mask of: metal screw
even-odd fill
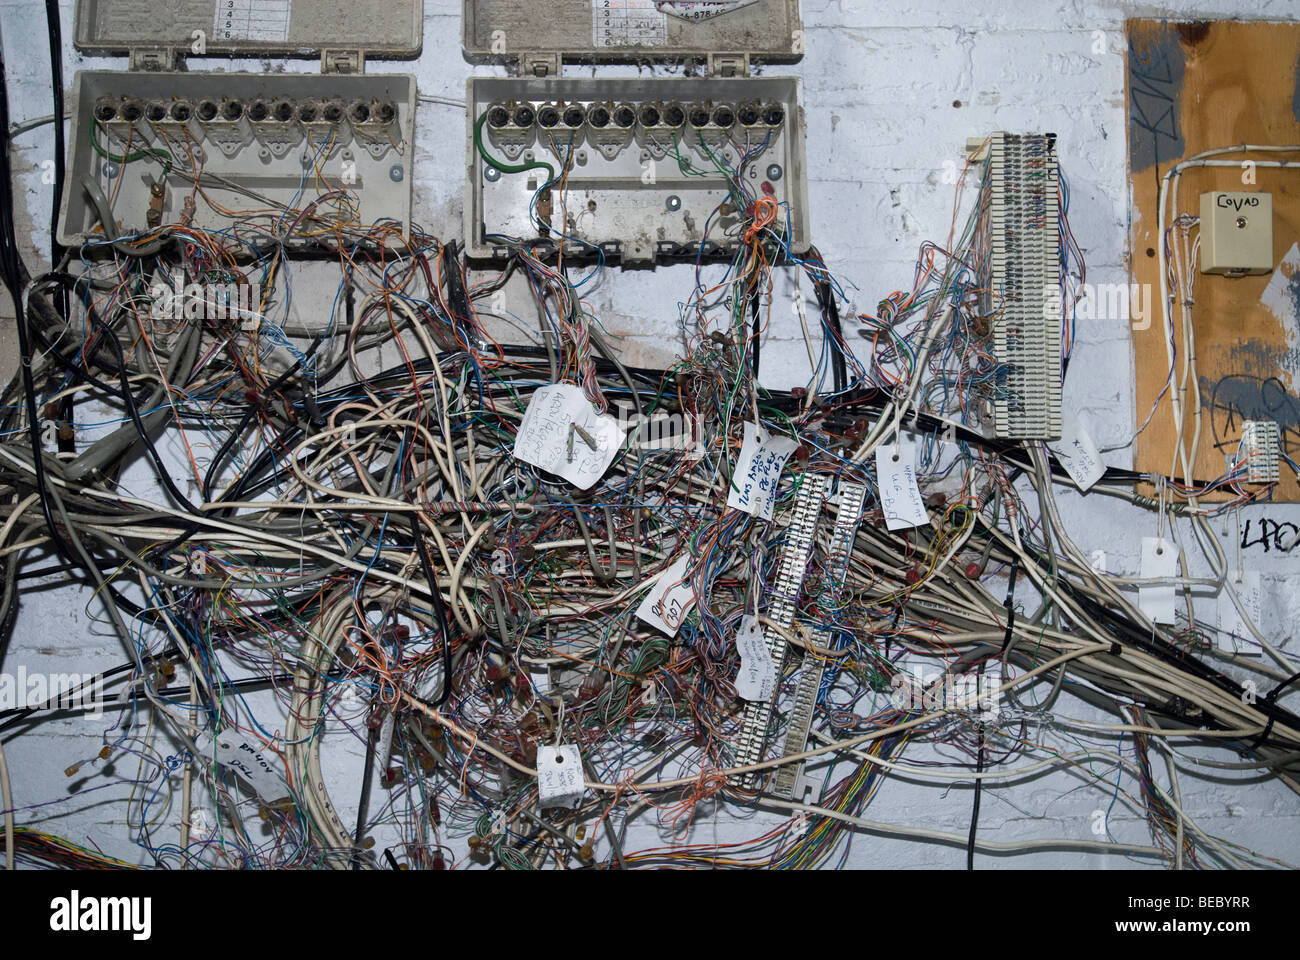
[[[396,183],[402,182],[404,175],[404,171],[401,165],[393,165],[389,171],[390,180]]]
[[[113,178],[117,176],[119,169],[116,164],[109,162],[105,162],[102,167],[102,171],[104,176],[109,178]]]
[[[485,166],[484,171],[484,178],[489,182],[497,182],[501,176],[501,172],[496,168],[489,166]]]
[[[1248,224],[1248,220],[1244,216],[1240,216],[1235,220],[1236,226],[1240,229],[1245,229]]]
[[[677,195],[671,195],[666,198],[665,204],[666,208],[669,212],[675,212],[681,209],[682,205],[682,199]]]
[[[766,174],[768,180],[773,181],[779,181],[783,176],[783,168],[778,164],[773,163],[767,167]]]

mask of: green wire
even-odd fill
[[[95,151],[108,160],[115,163],[123,164],[150,157],[158,158],[163,165],[165,174],[170,174],[172,168],[173,158],[171,154],[163,149],[149,148],[134,152],[125,156],[118,156],[110,153],[101,146],[98,139],[98,121],[92,121],[90,128],[90,142]]]
[[[478,152],[489,166],[502,172],[512,174],[525,172],[532,169],[544,169],[548,171],[548,184],[555,181],[555,172],[553,166],[546,162],[538,161],[515,165],[502,163],[490,155],[485,148],[482,137],[482,132],[488,115],[485,111],[475,124],[474,139]]]

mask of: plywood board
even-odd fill
[[[1300,145],[1300,25],[1227,21],[1184,23],[1131,19],[1126,25],[1128,37],[1127,85],[1132,222],[1130,251],[1132,282],[1149,286],[1154,316],[1149,330],[1134,329],[1138,426],[1143,423],[1169,380],[1167,343],[1159,313],[1158,202],[1161,180],[1176,162],[1207,150],[1242,144]],[[1300,154],[1283,155],[1297,164],[1290,170],[1255,168],[1255,184],[1243,183],[1242,167],[1186,170],[1181,181],[1178,213],[1198,215],[1200,194],[1213,190],[1261,190],[1274,198],[1274,275],[1236,279],[1197,274],[1193,325],[1203,413],[1194,475],[1205,481],[1222,475],[1226,456],[1236,452],[1243,419],[1272,419],[1281,424],[1284,452],[1300,460],[1300,246]],[[1170,474],[1176,433],[1168,394],[1135,444],[1137,470]],[[1275,500],[1300,502],[1300,488],[1294,472],[1284,465]],[[1178,358],[1172,390],[1177,390],[1183,351],[1178,337]],[[1192,399],[1189,383],[1184,402],[1189,410]],[[1185,433],[1190,438],[1194,426],[1189,416]]]

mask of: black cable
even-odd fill
[[[126,401],[127,411],[155,467],[158,478],[176,502],[190,514],[199,515],[200,511],[184,496],[176,486],[170,472],[158,452],[143,423],[135,397],[131,392],[125,358],[115,335],[98,319],[93,310],[87,310],[87,317],[96,327],[104,331],[106,342],[118,360],[122,392]]]
[[[10,138],[7,134],[10,122],[6,68],[2,49],[0,49],[0,128],[5,134],[0,152],[0,275],[13,303],[19,342],[20,368],[28,418],[28,438],[33,457],[33,468],[42,515],[55,550],[66,560],[77,563],[77,559],[60,535],[50,507],[51,498],[44,464],[35,386],[32,371],[33,356],[28,329],[28,317],[21,294],[28,274],[19,255],[13,216],[14,204]],[[0,668],[2,668],[7,649],[0,649]]]
[[[1145,631],[1129,618],[1094,599],[1066,580],[1058,582],[1058,588],[1080,605],[1089,617],[1105,624],[1132,646],[1217,687],[1235,698],[1244,698],[1248,693],[1241,684],[1155,634]],[[1280,721],[1295,729],[1300,729],[1300,719],[1290,711],[1271,702],[1265,698],[1253,705],[1271,721],[1266,731],[1271,733],[1272,721]],[[1170,710],[1177,705],[1171,702],[1164,705],[1155,705],[1154,709],[1178,717]],[[1210,717],[1198,717],[1195,722],[1214,723]],[[1184,722],[1191,722],[1187,716],[1180,716]]]
[[[54,166],[53,200],[51,214],[51,267],[55,268],[62,258],[63,251],[58,241],[58,231],[65,177],[64,89],[62,65],[63,51],[59,5],[58,0],[46,0],[45,5],[50,56],[51,87],[53,104]]]
[[[1019,559],[1015,559],[1012,564],[1009,575],[1008,588],[1004,604],[1007,614],[1007,623],[1000,655],[1004,656],[1012,640],[1015,623],[1015,614],[1014,593],[1018,574],[1020,567]]]
[[[967,844],[967,870],[974,871],[974,860],[976,836],[980,810],[983,779],[981,775],[984,771],[986,753],[985,748],[984,725],[979,726],[979,748],[977,757],[976,770],[977,776],[975,782],[972,813]]]
[[[368,817],[368,808],[373,779],[373,771],[376,752],[376,739],[378,734],[367,725],[366,749],[363,764],[363,772],[359,798],[356,825],[354,833],[354,842],[358,847],[351,860],[351,870],[361,870],[363,864],[359,847]]]
[[[433,608],[441,636],[443,659],[443,677],[442,688],[434,706],[440,708],[447,703],[451,692],[452,664],[450,649],[451,638],[448,614],[419,525],[419,520],[415,514],[409,515],[412,534],[423,574],[429,585]]]
[[[840,345],[843,341],[843,330],[837,302],[833,288],[828,280],[823,279],[814,282],[814,290],[824,321],[834,334],[835,342],[832,349],[833,381],[836,395],[847,389],[848,380],[846,360]]]
[[[51,268],[56,269],[65,254],[58,240],[58,235],[65,178],[65,143],[62,57],[63,51],[59,6],[57,0],[47,0],[45,5],[50,56],[51,89],[53,107],[54,163],[51,210],[50,234]],[[75,394],[69,393],[59,403],[58,420],[69,425],[75,421]],[[75,434],[70,431],[64,436],[59,436],[57,446],[60,453],[76,453]],[[60,295],[59,310],[65,320],[70,314],[70,299],[65,289]]]

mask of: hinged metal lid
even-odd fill
[[[334,72],[359,72],[366,59],[403,59],[419,55],[422,39],[422,4],[417,0],[77,0],[75,43],[81,52],[130,55],[132,69],[174,69],[186,56],[281,56],[322,57],[322,68]]]
[[[561,62],[676,62],[691,60],[707,64],[711,72],[726,75],[745,75],[750,62],[794,62],[802,56],[805,44],[798,0],[526,0],[463,0],[462,39],[465,55],[473,60],[510,63],[527,75],[553,75]]]

